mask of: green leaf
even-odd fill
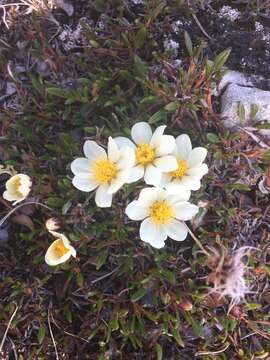
[[[70,93],[66,90],[58,88],[47,88],[46,91],[48,94],[63,98],[67,99],[70,95]]]
[[[231,50],[232,49],[227,49],[225,50],[219,54],[218,54],[214,60],[214,67],[215,71],[218,71],[223,67],[227,60],[230,54]]]
[[[191,58],[193,55],[193,45],[190,37],[187,31],[185,31],[184,34],[184,38],[186,47]]]
[[[140,299],[146,295],[147,291],[147,289],[143,288],[140,289],[132,295],[131,300],[132,302],[136,302],[140,300]]]
[[[220,142],[220,140],[218,136],[216,134],[212,133],[208,133],[207,136],[207,140],[211,143],[215,144]]]
[[[66,215],[72,204],[72,202],[73,201],[69,200],[62,206],[62,215]]]
[[[165,110],[163,109],[162,109],[158,111],[150,117],[148,121],[150,123],[148,124],[153,124],[158,122],[162,120],[163,121],[165,121],[167,118],[167,114]]]
[[[43,341],[45,337],[46,333],[46,329],[44,325],[42,324],[41,324],[38,331],[37,338],[40,345]]]
[[[245,118],[245,108],[242,102],[238,102],[238,115],[241,122],[244,122]]]
[[[255,104],[251,104],[250,112],[250,116],[252,120],[254,120],[259,110],[259,106],[258,105],[254,103]]]
[[[171,102],[164,107],[165,109],[166,110],[172,112],[176,111],[179,107],[179,104],[176,100],[175,102]]]
[[[161,346],[159,345],[161,344],[156,343],[155,348],[156,348],[157,360],[162,360],[163,356],[163,351]]]
[[[96,266],[96,270],[100,270],[100,269],[105,263],[107,259],[108,255],[108,251],[107,249],[103,251],[102,251],[98,258]]]
[[[142,26],[136,34],[134,40],[134,44],[135,48],[140,48],[144,45],[146,38],[147,34],[147,30],[146,27]]]
[[[135,69],[138,75],[142,77],[146,77],[148,73],[148,70],[146,65],[141,58],[137,55],[134,56],[134,61]]]
[[[246,303],[245,308],[247,310],[254,310],[259,309],[263,306],[261,304],[255,303]]]

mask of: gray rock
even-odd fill
[[[264,123],[262,122],[270,123],[270,91],[260,89],[262,88],[269,89],[269,80],[263,78],[258,76],[244,74],[234,71],[229,71],[223,77],[217,89],[217,93],[221,96],[221,116],[225,127],[230,129],[240,125],[241,126],[251,126],[257,123]],[[270,134],[269,129],[263,133]]]

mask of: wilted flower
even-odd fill
[[[9,201],[14,201],[13,205],[17,204],[19,202],[24,200],[28,195],[31,189],[32,182],[29,176],[25,174],[17,174],[13,176],[6,182],[5,187],[6,185],[6,190],[3,194],[3,198]]]
[[[126,209],[126,213],[129,218],[133,220],[143,220],[140,227],[140,235],[141,239],[156,248],[162,248],[165,244],[165,240],[169,237],[177,241],[182,241],[186,238],[188,231],[184,221],[190,220],[198,211],[198,207],[188,202],[190,195],[190,191],[183,191],[179,194],[170,195],[166,190],[154,187],[155,188],[146,188],[141,191],[138,199],[129,204]]]
[[[189,136],[185,134],[176,137],[176,147],[174,153],[178,163],[177,169],[168,173],[162,175],[162,183],[168,191],[174,193],[183,190],[181,189],[192,190],[198,190],[201,185],[200,181],[203,176],[208,172],[208,166],[202,162],[206,159],[207,151],[204,147],[197,147],[193,149],[191,143]]]
[[[60,223],[58,219],[56,218],[50,218],[46,221],[45,226],[48,231],[52,231],[56,230],[60,228]]]
[[[49,231],[56,239],[50,246],[47,251],[45,257],[45,261],[48,265],[53,266],[66,262],[71,256],[76,257],[76,252],[75,248],[71,245],[70,246],[70,242],[65,235],[53,231]]]
[[[209,257],[208,266],[212,271],[208,277],[208,283],[212,283],[213,287],[210,293],[216,293],[220,295],[220,298],[227,296],[231,299],[231,302],[229,310],[235,305],[239,304],[243,299],[244,301],[245,295],[249,292],[249,288],[244,278],[246,267],[245,263],[242,260],[244,256],[248,255],[252,248],[246,246],[242,247],[230,254],[227,249],[224,249],[220,252],[213,248],[210,248],[212,253],[210,259]]]
[[[83,148],[86,158],[76,158],[71,164],[71,170],[75,176],[72,182],[76,188],[82,191],[89,192],[96,189],[95,201],[98,207],[110,207],[112,202],[112,197],[123,185],[127,180],[130,174],[131,169],[135,162],[135,155],[133,149],[129,147],[124,147],[119,149],[115,141],[110,137],[108,141],[108,156],[105,151],[105,150],[94,141],[86,141]]]
[[[172,154],[175,148],[175,140],[173,136],[163,134],[166,126],[159,126],[153,133],[149,124],[145,122],[139,122],[134,125],[131,130],[131,137],[134,142],[124,137],[119,137],[115,138],[116,143],[121,147],[128,146],[134,149],[136,157],[135,165],[132,169],[127,183],[131,183],[143,178],[148,185],[159,185],[161,180],[161,176],[163,172],[169,172],[177,169],[177,163],[176,158]]]

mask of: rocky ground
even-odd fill
[[[30,200],[48,205],[52,211],[32,205],[19,208],[0,228],[0,359],[146,359],[246,359],[270,359],[269,220],[270,164],[269,149],[270,94],[269,71],[270,45],[270,4],[268,0],[218,1],[148,1],[138,0],[96,1],[32,0],[15,2],[0,0],[0,157],[2,164],[28,174],[35,180]],[[182,243],[167,241],[165,249],[155,250],[138,239],[136,224],[126,222],[124,210],[128,197],[138,195],[132,186],[120,193],[113,208],[104,210],[95,207],[91,196],[76,191],[71,183],[70,162],[81,154],[84,139],[93,139],[105,145],[106,137],[126,134],[136,121],[148,121],[154,127],[165,122],[172,134],[189,133],[195,146],[207,146],[209,171],[200,190],[193,195],[194,202],[201,204],[201,212],[190,225],[204,246],[213,252],[211,259],[203,254],[191,237]],[[44,255],[51,240],[44,226],[46,220],[53,215],[58,218],[64,231],[70,238],[78,253],[77,259],[54,269],[44,263]],[[221,296],[211,291],[211,279],[221,275],[234,276],[237,267],[232,260],[238,249],[246,246],[255,248],[236,262],[240,268],[244,267],[244,275],[249,291],[239,303],[232,305],[230,296]],[[0,197],[2,219],[11,209],[11,204]],[[0,173],[0,184],[3,192],[8,175]]]

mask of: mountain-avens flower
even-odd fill
[[[112,199],[113,194],[117,192],[129,178],[131,169],[134,165],[135,161],[135,157],[134,150],[130,147],[123,147],[120,149],[114,140],[110,137],[108,141],[108,153],[94,141],[86,141],[83,148],[85,156],[84,158],[76,158],[71,164],[71,170],[75,176],[72,182],[76,188],[82,191],[89,192],[96,189],[95,201],[97,206],[102,207],[111,207]]]
[[[67,261],[71,256],[76,257],[76,251],[75,249],[70,243],[66,236],[60,233],[52,231],[49,232],[57,239],[50,245],[50,246],[47,251],[45,257],[45,261],[48,265],[53,266],[54,266],[58,265]]]
[[[163,172],[167,173],[177,169],[177,162],[175,158],[172,154],[175,148],[175,140],[173,136],[163,134],[166,126],[159,126],[153,133],[149,124],[145,122],[139,122],[134,125],[131,130],[131,135],[132,141],[125,137],[119,137],[115,138],[116,143],[121,147],[128,146],[134,149],[136,158],[135,165],[132,169],[127,183],[131,183],[143,178],[148,185],[159,185],[161,180],[161,176]]]
[[[31,180],[29,176],[25,174],[17,174],[13,176],[5,183],[6,190],[3,194],[3,198],[7,200],[8,201],[13,202],[13,206],[19,202],[23,201],[28,195],[31,190],[31,186],[32,184]]]
[[[169,237],[177,241],[182,241],[186,238],[188,231],[184,221],[190,220],[198,211],[198,207],[188,202],[190,195],[190,191],[183,191],[178,194],[169,194],[167,190],[156,187],[151,188],[146,188],[141,191],[138,199],[129,204],[126,209],[126,213],[129,218],[133,220],[142,221],[140,228],[140,238],[151,245],[156,248],[162,248],[165,244],[165,240]]]
[[[193,149],[191,143],[189,136],[185,134],[176,137],[176,147],[174,151],[174,154],[177,160],[178,166],[176,170],[163,174],[162,177],[161,183],[169,192],[176,193],[184,189],[189,190],[198,190],[201,185],[200,179],[208,172],[208,168],[207,164],[203,163],[207,155],[207,150],[202,147],[197,147]]]

